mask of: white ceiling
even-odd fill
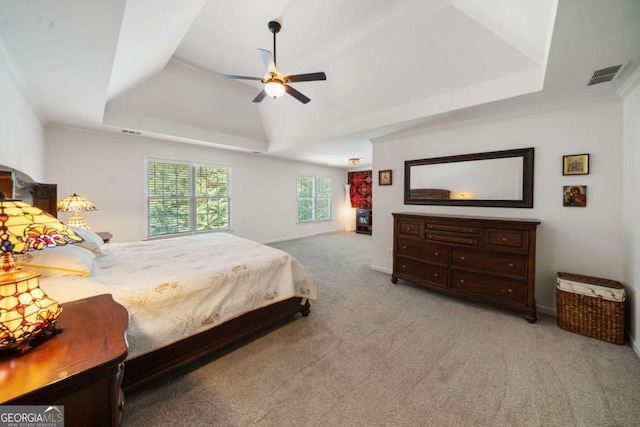
[[[371,139],[395,132],[556,105],[565,105],[611,96],[640,63],[640,0],[363,0],[339,1],[272,0],[268,2],[249,0],[32,0],[28,2],[0,0],[0,58],[8,63],[40,117],[47,123],[116,132],[133,131],[145,136],[230,149],[262,153],[346,168],[348,157],[363,158],[361,165],[371,165]],[[262,76],[265,71],[256,48],[273,49],[273,37],[266,25],[271,20],[281,21],[282,29],[277,36],[277,69],[286,74],[325,71],[328,81],[291,84],[313,100],[306,106],[287,95],[277,100],[266,98],[259,105],[251,102],[261,88],[261,82],[219,79],[217,73]],[[613,82],[587,87],[584,82],[593,70],[624,63],[623,73]]]

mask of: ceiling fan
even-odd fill
[[[262,49],[258,49],[258,53],[267,70],[263,77],[255,77],[235,75],[220,74],[219,77],[232,79],[253,80],[261,81],[265,86],[253,100],[254,103],[261,102],[267,94],[276,99],[286,92],[304,104],[308,103],[311,99],[306,96],[289,85],[289,83],[295,83],[300,82],[326,80],[326,74],[322,72],[309,73],[305,74],[285,75],[277,71],[276,66],[276,34],[281,30],[281,24],[276,21],[271,21],[267,24],[269,29],[273,34],[273,54],[267,50]]]

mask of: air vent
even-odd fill
[[[141,135],[141,133],[137,131],[123,129],[121,132],[126,134],[137,135]]]
[[[620,72],[623,66],[621,63],[620,65],[612,66],[600,69],[593,72],[588,79],[587,86],[612,81]]]

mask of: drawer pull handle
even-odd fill
[[[465,282],[462,278],[460,281],[461,284],[464,284]]]
[[[472,233],[474,230],[470,228],[468,230],[469,233]]]
[[[513,293],[513,291],[510,287],[508,290],[509,293]]]
[[[504,242],[508,241],[508,238],[504,237],[502,239],[503,243]]]
[[[404,244],[402,247],[403,250],[406,250],[407,248],[406,244],[405,246]]]
[[[427,228],[431,229],[434,227],[432,225],[428,225]]]
[[[471,244],[474,242],[471,240],[469,240],[468,243]]]
[[[464,261],[466,259],[463,255],[462,257],[461,255],[460,260]]]
[[[514,264],[513,263],[509,263],[508,266],[510,267],[514,267]]]
[[[413,229],[410,227],[406,227],[406,231],[410,231]]]
[[[439,254],[440,253],[436,251],[435,253],[434,251],[434,256],[438,256]]]
[[[439,274],[438,273],[434,273],[433,277],[434,275],[434,278],[438,278],[439,276]]]
[[[402,268],[405,269],[408,267],[406,265],[402,265]]]

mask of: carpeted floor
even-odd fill
[[[640,360],[628,345],[617,346],[557,329],[554,317],[540,315],[537,323],[529,324],[518,314],[460,301],[401,282],[393,286],[388,275],[370,269],[371,236],[338,232],[271,245],[294,255],[315,275],[320,284],[320,298],[307,318],[296,317],[238,344],[204,362],[169,376],[125,397],[124,426],[146,426],[562,426],[640,426]]]

